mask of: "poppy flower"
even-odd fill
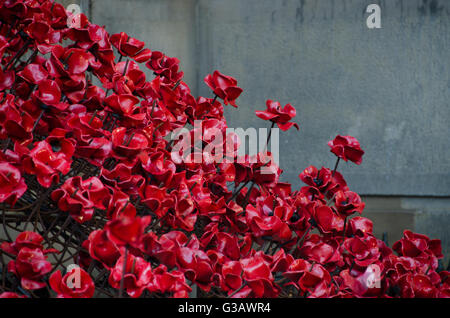
[[[355,138],[351,136],[345,136],[337,135],[334,140],[328,142],[329,147],[331,148],[331,152],[333,152],[337,157],[342,159],[346,161],[350,160],[358,165],[361,164],[364,151],[361,149],[359,141]]]
[[[402,297],[407,298],[436,298],[438,291],[436,287],[432,283],[429,277],[425,275],[421,274],[407,273],[409,274],[404,275],[398,280],[398,284]]]
[[[42,288],[46,286],[45,282],[42,281],[43,276],[50,272],[52,269],[52,264],[48,261],[40,248],[33,248],[23,247],[19,252],[15,260],[10,261],[8,264],[8,270],[13,273],[21,279],[21,286],[27,290],[33,290]]]
[[[323,192],[327,189],[330,184],[332,177],[332,173],[330,169],[322,167],[319,171],[315,166],[308,166],[298,177],[305,183],[310,186],[316,187]]]
[[[40,64],[31,63],[26,66],[23,70],[17,73],[20,76],[28,82],[32,84],[40,84],[40,83],[48,78],[48,73],[46,69]]]
[[[119,216],[115,219],[111,220],[105,225],[105,229],[107,232],[108,238],[117,245],[122,246],[129,244],[130,245],[135,245],[139,244],[145,229],[151,221],[151,216],[137,217],[123,216]]]
[[[70,75],[81,74],[85,72],[89,67],[96,69],[100,67],[100,62],[96,61],[95,57],[88,51],[82,49],[74,48],[66,50],[62,58],[66,65],[66,70]]]
[[[71,156],[72,156],[71,151],[74,148],[69,146],[63,148],[61,145],[53,146],[49,143],[53,138],[38,142],[34,144],[34,146],[29,153],[25,154],[23,161],[24,172],[36,175],[38,182],[43,186],[48,188],[50,185],[59,181],[59,173],[66,174],[70,171],[72,161]],[[55,135],[53,139],[65,139]],[[66,139],[67,143],[71,143],[70,139]]]
[[[153,270],[153,277],[148,285],[147,285],[146,289],[152,292],[157,292],[165,294],[171,294],[175,298],[187,298],[192,290],[187,283],[185,277],[183,273],[177,270],[167,271],[167,267],[163,265],[159,265],[158,267]]]
[[[399,241],[395,242],[392,248],[400,255],[404,256],[413,257],[417,257],[422,256],[426,254],[434,256],[437,258],[441,258],[443,257],[442,253],[441,242],[440,240],[431,240],[425,235],[414,233],[412,231],[406,230],[403,236]]]
[[[26,298],[26,296],[17,294],[18,293],[10,292],[4,292],[0,294],[0,298]]]
[[[123,276],[123,285],[128,295],[134,298],[139,297],[150,282],[153,275],[151,265],[142,258],[130,254],[126,254],[120,257],[110,273],[109,282],[112,287],[118,289]],[[125,259],[125,255],[127,255],[126,261]],[[125,262],[125,268],[124,269],[124,261]]]
[[[109,193],[101,181],[96,177],[92,177],[84,180],[79,176],[78,176],[67,179],[66,182],[59,188],[52,192],[51,198],[58,203],[58,207],[63,211],[68,212],[77,222],[82,223],[89,221],[92,217],[94,212],[94,208],[103,209],[105,208],[104,202],[108,199]]]
[[[13,206],[19,198],[26,192],[27,186],[18,168],[6,162],[0,162],[0,202],[5,202]]]
[[[105,230],[95,230],[89,234],[88,245],[87,243],[90,256],[94,259],[99,261],[107,268],[112,268],[115,264],[120,255],[119,251],[112,241],[110,241]]]
[[[21,249],[26,247],[30,249],[34,249],[38,248],[42,250],[44,254],[59,252],[55,249],[46,249],[42,246],[43,238],[40,234],[30,231],[24,231],[19,233],[14,242],[10,243],[4,241],[0,246],[1,249],[6,252],[13,255],[17,255]]]
[[[326,297],[330,294],[331,290],[330,286],[331,280],[331,275],[322,265],[318,264],[312,264],[303,274],[298,281],[298,285],[300,289],[304,292],[308,292],[311,294],[307,297]]]
[[[195,248],[185,247],[180,247],[177,251],[176,255],[178,267],[183,271],[186,277],[191,281],[195,282],[201,288],[206,291],[210,291],[213,272],[210,259],[207,254],[203,251]]]
[[[327,234],[335,233],[343,231],[344,224],[344,220],[342,216],[338,215],[335,210],[331,207],[323,205],[319,205],[314,208],[314,219],[317,224],[318,228],[322,233]]]
[[[82,140],[78,143],[75,151],[75,155],[82,158],[86,160],[90,163],[96,166],[102,166],[104,162],[109,156],[112,152],[112,143],[109,139],[102,137],[91,137],[88,141],[84,142]]]
[[[126,127],[115,128],[112,134],[111,139],[114,153],[120,158],[132,158],[140,153],[146,149],[148,145],[148,140],[143,134],[134,132],[128,133]]]
[[[370,219],[363,217],[357,216],[352,218],[348,221],[347,234],[348,236],[355,235],[359,236],[363,236],[367,233],[368,234],[372,234],[373,230],[373,223]]]
[[[94,295],[95,289],[94,283],[92,279],[88,273],[83,269],[79,267],[76,267],[69,271],[63,277],[60,270],[55,271],[50,277],[49,280],[50,287],[56,292],[58,298],[90,298]]]
[[[51,106],[59,110],[64,110],[70,105],[61,101],[62,94],[60,88],[56,81],[46,79],[40,82],[37,89],[34,94],[34,95],[40,102],[46,106]]]
[[[376,238],[370,235],[366,235],[362,237],[357,236],[350,238],[346,239],[343,244],[343,248],[351,255],[351,259],[348,260],[349,263],[355,262],[355,264],[361,267],[365,267],[378,261],[381,255],[378,247],[378,243]]]
[[[357,193],[350,191],[338,191],[335,196],[334,200],[337,211],[343,215],[348,216],[356,212],[361,214],[365,206],[365,203],[361,201],[360,197]]]
[[[131,57],[139,63],[145,62],[149,60],[152,52],[148,49],[144,49],[145,43],[130,36],[123,32],[111,35],[110,40],[113,45],[117,48],[121,55]]]
[[[270,237],[275,241],[286,241],[290,239],[292,234],[291,230],[289,228],[288,224],[281,220],[279,216],[275,214],[275,211],[270,208],[270,212],[266,210],[263,206],[263,204],[258,202],[256,207],[248,205],[246,209],[246,215],[247,223],[252,231],[255,237],[261,237],[265,236]]]
[[[162,77],[163,77],[163,81],[170,83],[175,83],[182,79],[184,73],[181,71],[179,71],[179,62],[180,62],[177,58],[173,57],[167,57],[164,53],[157,51],[152,51],[150,57],[150,58],[146,64],[148,68],[154,71],[154,73]]]
[[[0,91],[3,91],[12,87],[15,81],[15,75],[14,71],[6,71],[0,70]]]
[[[242,277],[242,267],[239,261],[228,261],[227,263],[222,266],[222,271],[221,275],[223,283],[224,287],[223,285],[224,290],[232,290],[230,291],[236,290],[241,287],[243,282]]]
[[[341,255],[339,249],[339,245],[338,241],[333,239],[327,240],[322,239],[319,235],[314,234],[307,238],[299,250],[300,254],[305,257],[305,258],[323,265],[331,263],[338,263],[341,259]]]
[[[205,82],[210,89],[212,89],[214,94],[220,98],[224,100],[225,105],[230,104],[235,107],[238,107],[235,103],[236,99],[239,97],[243,90],[237,86],[237,81],[232,77],[223,74],[216,70],[212,75],[208,74],[204,79]]]
[[[292,118],[296,116],[296,109],[290,104],[286,104],[283,108],[278,101],[267,100],[266,105],[267,109],[264,111],[258,111],[260,110],[255,111],[256,116],[264,120],[268,120],[274,123],[276,123],[279,128],[283,131],[287,131],[293,126],[299,129],[298,124],[291,122]]]
[[[118,163],[112,170],[108,170],[102,167],[101,174],[102,180],[107,184],[111,185],[115,187],[119,187],[121,190],[130,194],[138,194],[139,190],[141,190],[145,184],[145,180],[144,176],[132,174],[131,168],[122,163]]]
[[[243,259],[240,261],[243,271],[243,276],[242,276],[247,283],[253,295],[258,298],[265,297],[277,297],[280,291],[280,288],[274,284],[274,279],[270,269],[270,264],[264,258],[260,253],[256,255]]]

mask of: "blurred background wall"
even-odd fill
[[[122,31],[145,42],[149,48],[180,58],[182,69],[194,95],[212,96],[203,80],[204,76],[216,69],[237,79],[244,92],[238,100],[239,110],[227,108],[226,115],[230,127],[266,127],[266,123],[254,116],[254,110],[265,109],[265,99],[279,100],[283,104],[290,103],[297,108],[297,120],[301,127],[299,132],[293,129],[280,136],[280,165],[284,169],[283,180],[291,182],[295,188],[300,187],[299,173],[309,165],[333,167],[335,160],[326,143],[337,134],[349,134],[357,137],[366,153],[361,166],[343,162],[340,167],[352,190],[361,194],[366,203],[365,215],[373,219],[377,236],[387,231],[390,244],[401,237],[403,229],[411,229],[442,240],[448,261],[450,246],[450,2],[446,0],[150,0],[70,0],[61,2],[66,5],[73,3],[80,4],[83,12],[96,24],[105,25],[111,34]],[[366,7],[374,2],[381,7],[381,29],[368,29]]]

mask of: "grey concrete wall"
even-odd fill
[[[366,152],[362,165],[344,164],[342,168],[352,188],[364,194],[385,195],[450,195],[450,110],[449,106],[450,94],[450,1],[435,1],[438,9],[430,10],[430,1],[405,0],[401,1],[345,0],[200,0],[199,4],[200,38],[200,75],[205,74],[216,68],[237,78],[244,91],[239,101],[240,112],[230,109],[227,113],[230,124],[244,127],[265,125],[253,115],[254,110],[264,108],[265,99],[276,99],[284,104],[289,102],[297,108],[301,132],[289,131],[281,141],[281,165],[285,172],[285,179],[299,186],[298,172],[309,164],[333,166],[334,158],[328,154],[326,142],[337,134],[350,134],[358,138]],[[368,29],[365,22],[368,15],[364,11],[368,3],[381,3],[382,29]],[[201,94],[208,94],[207,86],[199,84]]]
[[[361,166],[343,163],[340,167],[353,191],[364,194],[367,207],[364,213],[374,220],[378,236],[387,231],[391,243],[399,238],[403,229],[408,228],[443,240],[444,250],[450,254],[450,62],[450,0],[148,0],[77,0],[94,23],[106,26],[110,34],[123,31],[146,42],[148,47],[180,58],[186,81],[197,95],[212,96],[203,81],[204,76],[216,69],[235,77],[244,92],[238,100],[239,110],[227,108],[226,114],[230,127],[266,127],[266,123],[254,116],[254,110],[264,109],[266,99],[279,100],[282,104],[290,103],[297,108],[300,133],[294,130],[281,134],[280,158],[285,180],[299,186],[298,173],[310,164],[332,167],[335,160],[326,143],[337,134],[349,134],[358,138],[366,152]],[[369,30],[366,25],[365,9],[370,2],[381,5],[382,28]],[[63,0],[65,4],[78,2]]]

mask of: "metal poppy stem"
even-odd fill
[[[228,298],[231,298],[232,297],[240,291],[246,286],[248,285],[246,284],[248,283],[244,282],[241,287],[240,287],[228,296]]]
[[[128,255],[128,247],[127,245],[125,246],[124,261],[122,269],[122,277],[121,277],[119,293],[118,297],[121,298],[122,298],[124,286],[124,278],[126,270],[127,261]]]
[[[240,192],[250,181],[247,181],[247,182],[241,185],[237,190],[238,191],[235,191],[230,199],[227,200],[227,203],[231,202]]]
[[[181,80],[182,79],[178,80],[174,86],[173,85],[172,91],[173,91],[180,85],[181,81]]]
[[[269,132],[263,152],[265,152],[267,149],[269,141],[270,141],[272,130],[274,128],[275,122],[272,122],[271,128],[270,128]]]
[[[333,171],[332,174],[332,178],[333,178],[337,169],[338,165],[340,161],[340,157],[338,157]]]
[[[125,76],[128,68],[129,61],[127,58],[126,62],[122,76]]]
[[[247,194],[246,195],[243,206],[242,206],[245,211],[245,209],[246,207],[248,203],[247,203],[249,199],[251,192],[255,184],[255,183],[253,180],[252,183],[249,189]]]
[[[92,123],[92,122],[96,116],[97,114],[97,110],[95,110],[94,113],[90,119],[89,124],[90,126]]]
[[[347,218],[346,216],[344,220],[343,234],[343,238],[342,243],[344,243],[346,237],[346,233],[344,232],[346,232]]]
[[[41,112],[38,117],[36,121],[33,126],[31,133],[32,134],[33,134],[37,126],[43,115],[45,111],[46,110],[42,109]]]
[[[22,56],[30,43],[30,42],[29,38],[24,44],[8,63],[5,66],[3,70],[3,71],[7,71],[9,67],[10,66],[14,63],[15,63],[16,60]]]
[[[129,145],[135,134],[134,132],[133,132],[127,142],[125,146],[129,146]]]

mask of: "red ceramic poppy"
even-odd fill
[[[214,94],[220,98],[223,99],[225,104],[230,104],[235,107],[238,107],[235,103],[236,99],[239,97],[243,90],[237,86],[237,81],[232,77],[223,74],[216,70],[212,75],[210,74],[207,75],[204,80],[207,85],[212,89]]]
[[[46,286],[45,282],[42,281],[43,276],[50,272],[52,269],[52,265],[46,258],[40,248],[36,248],[32,249],[27,247],[22,247],[19,252],[16,259],[11,261],[8,265],[8,270],[18,276],[21,280],[21,285],[24,289],[29,290],[33,290],[42,288]]]
[[[362,161],[362,157],[365,152],[361,149],[359,141],[355,138],[351,136],[345,136],[337,135],[334,140],[328,142],[332,152],[338,157],[346,161],[350,160],[351,161],[359,165]]]
[[[280,106],[282,105],[278,102],[270,100],[266,100],[266,105],[267,109],[264,111],[255,111],[256,116],[264,120],[268,120],[274,123],[276,123],[279,128],[284,131],[288,130],[293,126],[299,129],[298,124],[291,122],[292,118],[296,116],[296,112],[295,108],[291,105],[287,104],[283,107]]]
[[[55,271],[49,278],[49,283],[51,287],[57,294],[57,298],[90,298],[94,295],[95,289],[94,283],[92,279],[88,273],[78,266],[69,271],[63,277],[60,270]]]

